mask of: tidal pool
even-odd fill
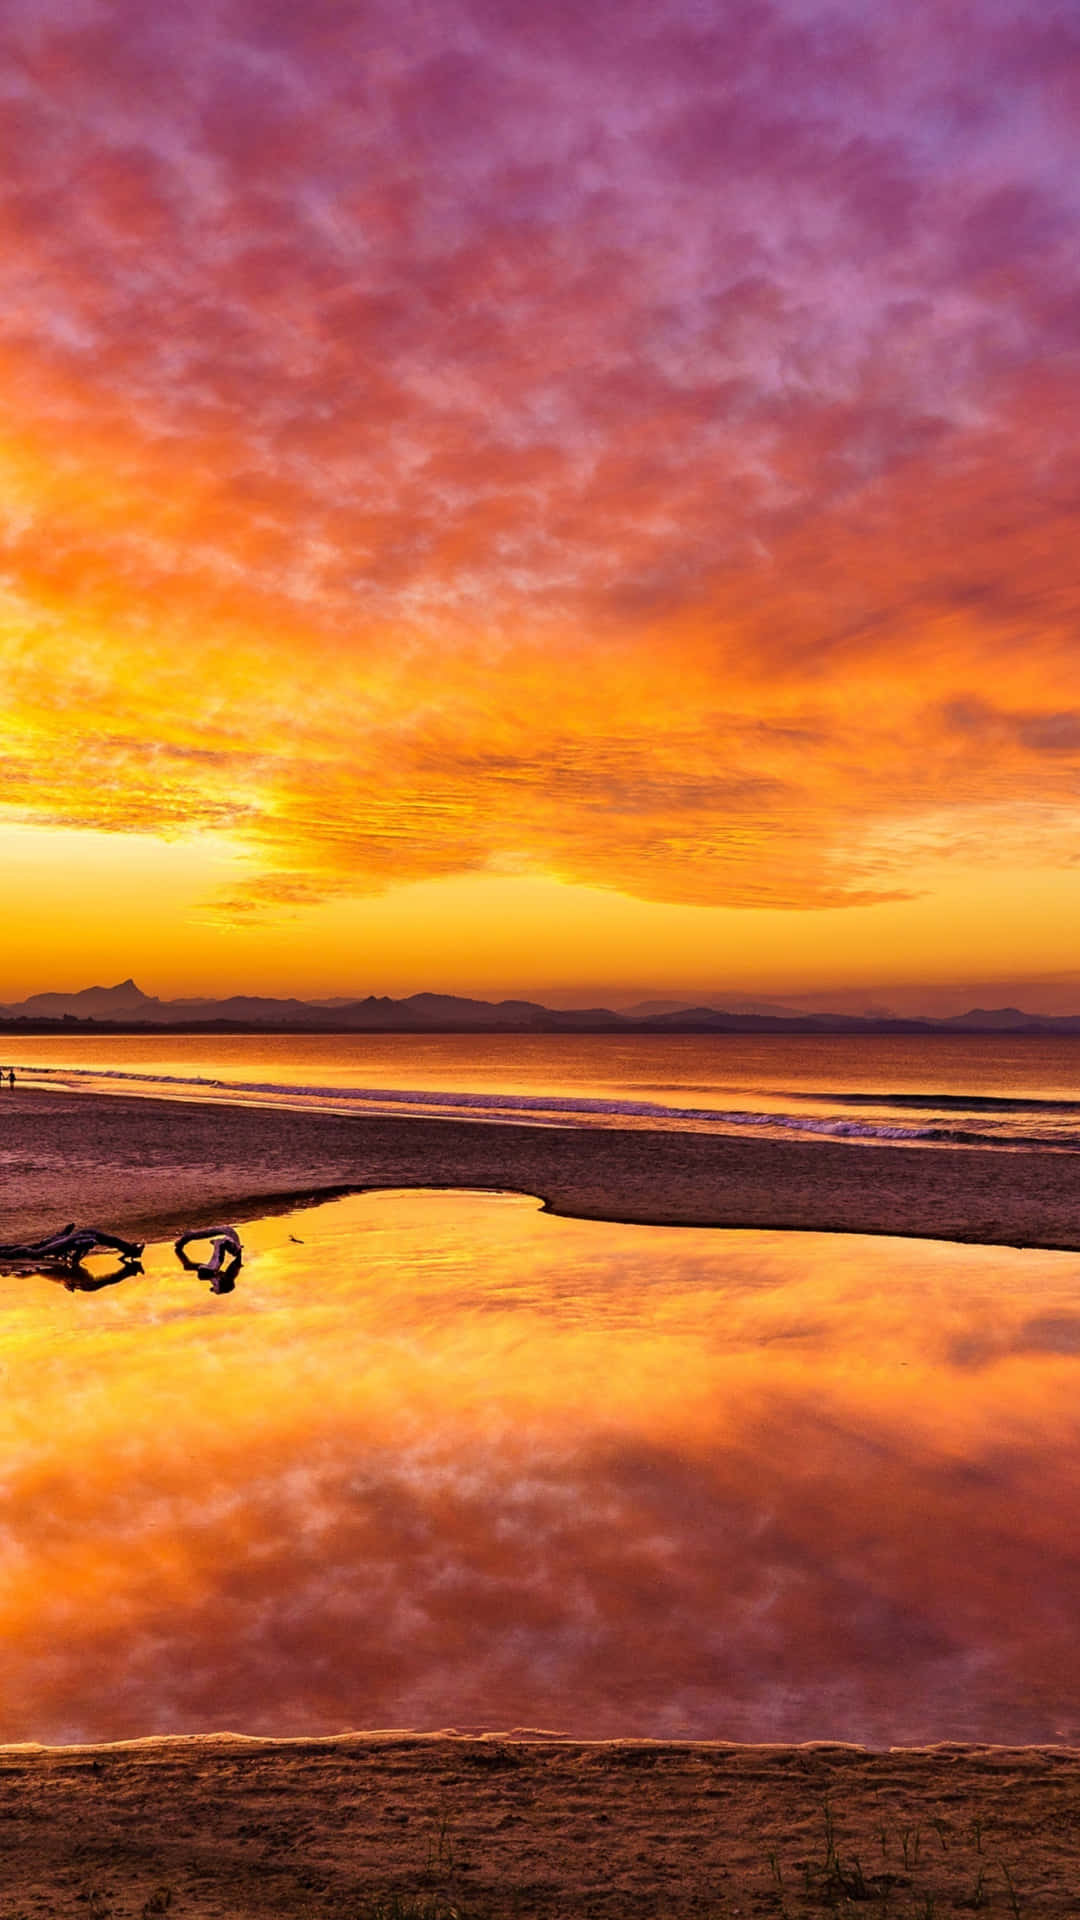
[[[412,1192],[363,1195],[242,1228],[247,1255],[235,1292],[217,1298],[162,1245],[148,1249],[145,1274],[84,1294],[40,1276],[0,1278],[0,1740],[63,1742],[214,1729],[284,1735],[379,1727],[547,1728],[583,1736],[860,1740],[875,1745],[944,1740],[1080,1740],[1076,1626],[1080,1597],[1080,1257],[891,1239],[621,1226],[556,1219],[522,1196]]]

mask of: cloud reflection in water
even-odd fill
[[[381,1726],[552,1726],[577,1734],[896,1741],[1080,1737],[1080,1684],[1069,1680],[1080,1567],[1074,1524],[1080,1469],[1080,1258],[887,1239],[630,1227],[557,1220],[513,1195],[366,1195],[244,1230],[250,1256],[235,1295],[214,1300],[159,1246],[148,1249],[145,1275],[87,1296],[25,1278],[2,1282],[1,1738],[58,1741],[225,1728],[283,1734]]]

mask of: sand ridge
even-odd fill
[[[756,1227],[913,1236],[1080,1251],[1080,1182],[1074,1153],[739,1139],[716,1135],[627,1129],[550,1128],[410,1117],[335,1116],[192,1102],[32,1090],[4,1101],[6,1178],[0,1201],[0,1239],[28,1238],[72,1217],[139,1238],[163,1237],[222,1217],[249,1218],[278,1207],[358,1189],[421,1186],[510,1189],[539,1197],[551,1211],[573,1217],[663,1225]]]

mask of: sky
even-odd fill
[[[0,7],[0,538],[0,870],[7,906],[0,998],[136,975],[146,991],[596,993],[961,991],[967,982],[1079,1009],[1080,475],[1080,17],[1073,6],[993,0],[431,0],[187,0],[2,0]]]

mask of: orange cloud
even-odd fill
[[[1080,61],[1066,30],[971,9],[967,39],[933,6],[917,50],[890,9],[870,19],[842,7],[827,43],[779,0],[751,28],[622,8],[616,45],[551,9],[453,8],[420,48],[394,18],[242,8],[168,24],[118,0],[90,24],[56,7],[14,8],[0,237],[6,289],[0,345],[9,412],[0,458],[4,809],[17,821],[173,836],[215,832],[251,857],[238,914],[452,873],[523,871],[674,903],[807,908],[892,899],[919,888],[911,853],[921,834],[992,855],[1001,807],[1038,822],[1039,859],[1068,866],[1077,763],[1074,410],[1075,170],[1062,162],[1076,131],[1062,77]],[[996,85],[1022,61],[1026,91]]]

